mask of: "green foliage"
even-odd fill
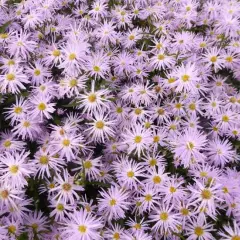
[[[29,240],[28,235],[26,232],[24,233],[23,233],[16,239],[19,240]]]

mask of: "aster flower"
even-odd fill
[[[25,143],[24,142],[17,139],[12,133],[8,132],[3,133],[1,134],[0,147],[0,151],[3,152],[11,152],[20,151],[24,149],[25,145]]]
[[[88,69],[89,71],[89,75],[95,78],[104,78],[109,71],[110,70],[109,65],[109,59],[107,55],[102,51],[98,52],[97,52],[92,56],[90,57],[86,64],[87,71]]]
[[[89,113],[95,112],[96,110],[100,112],[101,112],[103,108],[108,108],[108,106],[106,103],[109,101],[104,97],[110,92],[106,89],[107,90],[101,90],[95,91],[95,82],[93,81],[92,80],[91,91],[84,94],[80,94],[79,97],[79,103],[81,108],[83,108],[83,111]]]
[[[229,239],[234,239],[234,238],[236,239],[240,237],[240,230],[238,225],[236,221],[233,222],[233,228],[230,224],[226,225],[223,227],[224,231],[222,231],[218,234],[223,238],[221,239],[231,240]]]
[[[0,75],[0,87],[2,92],[5,93],[19,93],[21,89],[26,89],[25,84],[29,83],[29,80],[28,80],[26,75],[22,73],[24,71],[20,68],[16,68],[12,67],[4,75]]]
[[[2,156],[0,158],[1,166],[0,175],[1,173],[0,180],[5,182],[6,184],[12,186],[14,189],[15,187],[19,189],[27,185],[27,183],[26,178],[31,176],[34,172],[32,163],[28,163],[28,159],[29,152],[26,152],[22,151],[21,153],[17,153],[11,154],[7,152]]]
[[[42,239],[43,235],[43,232],[48,230],[48,221],[47,217],[43,215],[43,212],[39,211],[35,211],[32,213],[30,213],[26,216],[25,221],[25,222],[28,227],[28,232],[30,237],[32,237],[36,234],[39,238],[41,237]]]
[[[123,135],[124,139],[125,139],[123,143],[126,144],[128,144],[128,151],[130,154],[133,150],[139,157],[141,153],[141,152],[149,146],[151,142],[151,134],[149,130],[145,129],[139,125],[134,126],[131,130],[127,129],[125,134]]]
[[[31,67],[26,70],[26,72],[31,78],[32,83],[35,85],[39,85],[44,82],[42,81],[46,78],[50,78],[51,76],[51,74],[47,68],[39,61],[38,61],[33,64],[35,65],[31,65]]]
[[[180,225],[179,219],[179,215],[173,212],[173,206],[169,206],[169,205],[164,204],[160,207],[155,209],[150,218],[149,222],[153,222],[154,223],[154,227],[153,225],[152,230],[156,232],[159,231],[163,234],[169,231],[173,231],[173,232],[177,230],[177,225]]]
[[[206,137],[202,134],[196,130],[191,129],[183,135],[179,136],[179,137],[176,143],[176,148],[174,149],[175,157],[177,157],[181,159],[182,163],[185,167],[188,167],[191,163],[192,159],[198,162],[203,161],[205,157],[201,151],[203,150],[206,145]]]
[[[224,165],[230,161],[232,161],[235,155],[235,153],[230,143],[225,139],[226,140],[221,140],[218,138],[210,142],[209,143],[209,147],[206,149],[207,151],[208,156],[210,160],[211,161],[213,162],[215,166],[219,166],[223,167]]]
[[[50,190],[50,192],[54,192],[56,194],[53,199],[55,200],[56,199],[58,203],[62,200],[65,203],[69,202],[70,204],[74,204],[74,200],[77,199],[77,200],[79,199],[79,195],[75,192],[77,191],[81,191],[84,189],[80,186],[77,186],[73,181],[74,179],[69,174],[66,170],[64,170],[63,175],[57,174],[56,178],[55,178],[57,185],[58,186],[56,186]]]
[[[218,195],[220,190],[220,186],[219,184],[213,185],[213,181],[211,181],[209,186],[204,186],[206,185],[202,183],[196,180],[195,179],[196,186],[195,184],[195,189],[192,187],[190,187],[190,190],[194,192],[192,192],[191,200],[195,202],[193,203],[200,203],[198,206],[198,212],[199,210],[207,208],[207,213],[208,211],[209,215],[216,215],[216,205],[220,200],[220,202],[223,200],[218,197]]]
[[[10,42],[8,48],[8,50],[11,56],[19,56],[24,58],[25,59],[29,57],[31,52],[36,48],[36,42],[31,40],[30,39],[31,34],[30,34],[25,31],[20,30],[22,31],[18,32],[15,32],[13,36],[10,38]]]
[[[211,233],[213,230],[212,225],[204,223],[204,221],[200,218],[196,219],[198,220],[193,221],[191,220],[189,224],[189,225],[186,226],[186,231],[189,236],[187,239],[189,240],[194,239],[204,240],[213,239],[213,235]]]
[[[110,139],[108,138],[114,136],[114,132],[113,128],[115,125],[115,121],[111,120],[108,120],[108,116],[106,114],[106,116],[95,114],[94,122],[93,123],[89,123],[90,127],[87,130],[93,140],[99,142],[104,142],[104,139]]]
[[[220,56],[219,51],[220,53],[219,49],[215,48],[214,48],[207,50],[207,53],[205,54],[203,54],[204,60],[207,66],[212,66],[214,67],[214,71],[217,72],[217,70],[221,69],[222,67],[223,69],[224,63],[223,58]]]
[[[131,160],[129,160],[126,158],[127,159],[122,159],[121,165],[121,169],[118,169],[121,171],[116,171],[116,176],[118,177],[118,181],[122,184],[121,185],[131,189],[132,188],[134,187],[137,188],[137,183],[140,183],[139,179],[137,178],[142,176],[143,170],[141,165]]]
[[[197,92],[196,83],[200,81],[199,75],[197,70],[195,64],[188,63],[187,65],[182,65],[176,69],[176,70],[173,74],[176,78],[177,80],[171,85],[177,88],[175,90],[178,92],[184,92],[184,93],[188,92],[195,93]]]
[[[53,170],[56,172],[60,172],[63,167],[65,164],[65,162],[55,154],[51,153],[49,148],[45,149],[46,148],[42,148],[37,152],[36,153],[33,162],[36,168],[36,176],[38,176],[41,178],[48,177],[52,176],[51,175],[50,171]]]
[[[61,136],[53,141],[52,144],[54,147],[54,152],[55,154],[58,153],[60,154],[60,158],[66,157],[67,161],[71,161],[71,159],[75,159],[76,157],[76,155],[75,154],[79,152],[79,148],[81,147],[84,148],[83,141],[84,143],[83,136],[80,134],[76,134],[70,133],[72,134],[68,134]]]
[[[23,117],[28,111],[30,107],[28,102],[22,97],[19,98],[19,100],[16,96],[16,104],[14,104],[10,107],[5,109],[8,110],[5,112],[6,116],[6,119],[10,119],[12,124],[13,124],[19,120],[23,118]]]
[[[30,100],[32,105],[33,105],[33,109],[30,112],[31,117],[34,118],[40,117],[41,121],[43,120],[43,117],[46,117],[47,119],[52,118],[50,114],[51,114],[55,111],[54,106],[56,105],[55,103],[51,103],[49,102],[51,98],[50,96],[40,96],[42,95],[34,97]]]
[[[66,236],[69,240],[73,240],[77,239],[81,240],[94,239],[100,239],[100,231],[103,226],[101,219],[91,215],[81,208],[80,210],[69,214],[68,218],[64,219],[64,227],[61,228],[61,234],[62,238],[66,238]]]
[[[98,198],[98,204],[99,208],[98,211],[102,214],[106,215],[109,222],[113,219],[125,218],[125,211],[129,209],[130,202],[127,201],[129,197],[129,193],[121,189],[120,187],[116,186],[111,186],[108,190],[108,191],[103,190],[99,192],[102,198]]]

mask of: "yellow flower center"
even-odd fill
[[[6,190],[4,190],[0,192],[0,194],[1,198],[6,199],[8,198],[9,194],[10,193]]]
[[[140,230],[141,228],[141,224],[137,223],[134,225],[134,227],[135,229]]]
[[[234,236],[230,239],[233,240],[240,240],[240,235],[235,235],[237,236]]]
[[[221,86],[224,84],[220,81],[217,81],[216,84],[216,86],[220,87]]]
[[[22,107],[15,107],[14,109],[14,113],[19,114],[21,114],[23,110]]]
[[[43,92],[46,88],[46,86],[42,85],[38,88]]]
[[[155,159],[150,159],[149,164],[151,167],[155,166],[157,164],[157,160]]]
[[[38,108],[40,111],[44,111],[46,108],[47,107],[45,103],[41,102],[43,103],[38,104]]]
[[[139,108],[136,108],[134,112],[135,112],[136,115],[140,115],[142,112],[143,111]]]
[[[189,109],[193,111],[196,110],[196,106],[195,103],[191,103],[189,106]]]
[[[95,102],[97,98],[96,94],[93,93],[88,96],[88,101],[91,103]]]
[[[159,54],[158,56],[158,60],[164,60],[165,58],[166,57],[162,54]]]
[[[64,139],[62,142],[63,146],[68,147],[70,144],[70,140],[68,139]]]
[[[134,172],[132,171],[128,171],[127,173],[127,177],[132,178],[134,177]]]
[[[1,39],[7,39],[9,35],[7,34],[9,33],[1,33],[0,36]]]
[[[129,38],[129,40],[134,40],[135,38],[135,36],[134,35],[130,35]]]
[[[144,126],[145,126],[146,129],[149,129],[151,127],[151,123],[149,122],[145,122]]]
[[[119,107],[117,107],[116,110],[116,112],[120,114],[121,113],[123,112],[123,108]]]
[[[69,53],[69,60],[72,61],[76,59],[76,54],[75,53],[71,53],[70,55]]]
[[[233,130],[232,133],[234,135],[238,135],[238,131],[237,130]]]
[[[8,66],[15,65],[15,61],[13,60],[9,60],[7,64]]]
[[[34,223],[31,225],[34,230],[36,231],[38,228],[38,224],[36,223]]]
[[[12,174],[16,174],[18,172],[19,168],[17,165],[12,165],[10,168],[9,166],[9,170]]]
[[[86,205],[85,208],[87,212],[91,212],[91,207],[88,205]]]
[[[156,47],[159,51],[163,46],[161,43],[157,43],[156,46]]]
[[[186,208],[182,208],[180,211],[183,216],[187,216],[189,214],[189,210]]]
[[[228,122],[229,121],[229,117],[227,115],[223,115],[225,116],[222,116],[222,121],[224,122]]]
[[[216,102],[212,102],[211,105],[212,107],[216,107],[217,106]]]
[[[71,87],[73,87],[77,86],[77,82],[78,84],[77,79],[71,79],[69,83],[70,88]]]
[[[35,76],[39,76],[41,73],[41,71],[39,69],[35,69],[34,74]]]
[[[227,187],[223,187],[222,189],[223,193],[229,193],[228,188]]]
[[[44,155],[40,157],[39,160],[40,164],[45,165],[47,165],[49,161],[49,160],[48,156]]]
[[[113,235],[113,240],[120,240],[120,234],[117,232],[116,231]]]
[[[84,162],[84,165],[85,169],[89,169],[92,168],[92,162],[89,160],[88,160]]]
[[[212,198],[212,194],[210,190],[206,189],[203,189],[201,193],[202,198],[208,200]]]
[[[200,176],[203,177],[207,177],[208,173],[207,175],[207,172],[202,171],[201,173],[200,171]]]
[[[139,142],[140,144],[142,140],[142,136],[135,136],[134,141],[134,142],[138,144]]]
[[[212,56],[210,59],[211,62],[214,63],[217,61],[217,56]]]
[[[65,183],[62,185],[62,189],[65,191],[69,191],[73,188],[72,187],[69,183]]]
[[[60,50],[55,49],[54,51],[53,49],[52,55],[55,57],[59,57],[61,54]]]
[[[158,143],[160,141],[160,137],[158,136],[154,136],[153,138],[153,142],[156,143]]]
[[[194,147],[194,143],[190,142],[187,143],[187,148],[188,150],[192,150]]]
[[[60,203],[56,206],[56,209],[60,211],[64,211],[64,205]]]
[[[164,212],[160,213],[160,214],[159,218],[160,216],[160,220],[165,221],[169,220],[168,219],[168,213],[167,212]]]
[[[51,189],[55,187],[55,184],[53,183],[51,183],[47,186]]]
[[[234,60],[233,59],[231,56],[229,56],[225,58],[226,61],[230,63]]]
[[[177,190],[175,187],[171,186],[169,189],[170,193],[175,193]]]
[[[31,125],[29,121],[24,121],[23,126],[27,128],[31,126],[29,125]]]
[[[161,87],[159,86],[155,86],[154,88],[157,93],[159,93],[161,91]]]
[[[153,179],[154,184],[160,184],[161,182],[161,177],[159,176],[154,176]]]
[[[139,208],[142,204],[142,202],[138,201],[136,203],[137,208],[138,206]]]
[[[168,127],[172,130],[176,130],[177,129],[176,125],[173,124]]]
[[[139,74],[141,74],[142,70],[141,69],[137,69],[136,73]]]
[[[149,202],[150,201],[152,200],[152,195],[148,194],[145,196],[145,201]]]
[[[16,226],[12,225],[8,226],[8,232],[12,234],[14,234],[16,231]]]
[[[95,125],[97,129],[103,129],[105,125],[103,121],[100,120],[96,122]]]
[[[6,140],[3,145],[5,145],[3,146],[7,148],[10,147],[12,144],[10,140]]]
[[[204,232],[203,228],[199,227],[195,227],[194,232],[198,237],[202,236]]]
[[[115,206],[117,202],[116,199],[111,199],[109,202],[110,207],[111,206]]]
[[[175,106],[177,109],[181,109],[182,108],[182,104],[180,103],[176,103]]]
[[[176,79],[172,77],[173,78],[169,78],[168,81],[169,84],[173,83],[177,80]]]
[[[9,81],[11,81],[15,80],[15,75],[12,73],[10,73],[6,75],[6,79]]]
[[[88,228],[84,225],[80,225],[78,228],[78,231],[82,234],[86,233],[87,229]]]
[[[95,72],[100,72],[100,70],[101,70],[99,66],[94,66],[93,69]]]
[[[181,78],[183,82],[185,82],[189,81],[190,77],[189,75],[183,75]]]
[[[159,108],[157,112],[159,115],[164,115],[165,111],[163,108]]]

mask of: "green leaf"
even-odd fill
[[[19,240],[28,240],[29,238],[28,239],[28,235],[25,231],[25,233],[23,233],[16,239]]]
[[[6,28],[13,22],[11,20],[3,24],[0,28],[0,33],[5,33],[6,32]]]

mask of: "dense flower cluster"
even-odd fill
[[[78,0],[0,0],[0,80],[1,105],[0,166],[0,239],[59,240],[158,240],[162,239],[177,240],[183,239],[192,240],[240,240],[240,169],[238,148],[240,144],[240,95],[238,90],[240,78],[240,2],[236,0]]]

